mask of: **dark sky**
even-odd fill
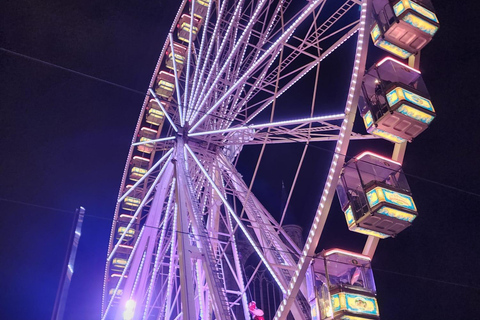
[[[0,213],[3,226],[0,233],[0,278],[2,282],[0,297],[0,319],[50,319],[66,248],[73,210],[80,205],[87,208],[65,319],[99,319],[104,266],[113,211],[129,146],[143,99],[141,94],[11,53],[7,50],[48,62],[138,91],[145,92],[177,7],[172,1],[19,1],[3,1],[0,16],[0,149],[2,153],[0,160]],[[382,319],[470,319],[478,317],[480,296],[480,245],[478,226],[480,211],[480,157],[479,106],[479,24],[474,1],[433,1],[441,24],[440,31],[422,53],[421,69],[438,115],[431,127],[408,146],[404,165],[419,213],[414,225],[395,238],[381,241],[373,262]],[[289,185],[295,169],[285,156],[301,152],[302,145],[293,145],[286,149],[276,147],[268,148],[256,190],[266,190],[259,193],[272,213],[278,214],[282,179]],[[295,194],[293,211],[305,221],[312,217],[323,185],[322,175],[329,153],[319,148],[310,148],[305,165],[307,174],[300,179],[301,194]],[[365,237],[347,231],[336,198],[318,249],[337,247],[361,251]],[[392,148],[388,143],[377,142],[373,145],[352,143],[351,156],[368,147],[386,153]],[[245,156],[240,168],[248,178],[248,163],[256,160]],[[327,67],[330,79],[336,76],[335,68]],[[254,155],[257,150],[253,147],[246,155]],[[371,47],[372,56],[380,53]]]

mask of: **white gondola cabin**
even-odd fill
[[[175,89],[175,79],[174,75],[168,72],[164,71],[160,71],[157,77],[157,84],[155,90],[156,94],[166,99],[167,99],[171,98]]]
[[[359,102],[359,110],[364,121],[365,126],[368,132],[396,143],[404,142],[406,140],[410,141],[424,131],[435,118],[436,114],[420,72],[394,59],[387,57],[370,68],[363,78]]]
[[[373,0],[374,17],[374,21],[371,31],[371,36],[375,46],[383,49],[401,58],[406,59],[411,55],[419,52],[425,45],[429,43],[439,28],[439,22],[432,5],[429,0]]]
[[[155,99],[150,99],[147,105],[146,110],[145,116],[146,120],[147,123],[159,126],[164,123],[165,115],[163,111]],[[161,103],[165,110],[167,110],[168,103],[161,101]]]
[[[309,290],[312,320],[329,320],[333,319],[352,320],[358,320],[379,319],[379,311],[376,296],[376,289],[371,266],[371,259],[367,256],[339,249],[332,249],[318,254],[314,259],[312,264],[313,274],[313,284],[314,288]]]
[[[193,28],[191,25],[192,18],[190,15],[186,14],[182,14],[182,15],[179,20],[177,26],[177,36],[179,40],[183,41],[188,43],[189,41],[190,34],[190,30],[192,30],[192,41],[195,41],[198,32],[201,25],[201,21],[199,18],[193,17]]]
[[[177,70],[178,77],[181,73],[183,69],[185,62],[186,62],[187,48],[186,46],[177,43],[173,43],[174,52],[172,52],[170,44],[168,47],[166,51],[166,67],[172,70],[174,70],[174,64],[173,60],[175,56],[175,63]]]
[[[385,238],[396,235],[412,224],[417,215],[417,211],[409,186],[402,168],[401,164],[370,152],[365,152],[348,161],[342,169],[337,190],[337,194],[349,228],[352,231],[381,238]]]

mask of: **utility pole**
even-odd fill
[[[83,222],[85,210],[82,206],[75,211],[75,216],[73,220],[72,228],[63,268],[53,311],[51,320],[62,320],[64,313],[69,289],[74,270],[74,265]]]

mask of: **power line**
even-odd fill
[[[101,82],[122,89],[144,96],[148,95],[147,93],[107,80],[81,72],[49,62],[23,54],[1,47],[0,48],[1,51],[29,60],[55,68],[78,75],[83,77]],[[440,182],[408,173],[404,172],[406,176],[456,191],[480,198],[480,194]],[[43,209],[65,213],[74,214],[74,211],[62,209],[14,200],[0,198],[0,201],[35,207]],[[378,269],[373,269],[377,271],[390,273],[417,278],[429,281],[433,281],[445,284],[458,286],[475,289],[479,289],[479,288],[467,285],[424,277],[389,271]],[[326,151],[333,154],[337,154],[337,152],[324,148],[318,146],[310,143],[309,146],[315,149]],[[114,219],[88,214],[84,216],[108,221],[113,223]],[[306,144],[306,142],[301,142],[291,138],[286,138],[298,143]],[[223,117],[212,115],[214,117],[225,120],[230,120]],[[143,225],[146,227],[159,229],[158,227]],[[348,153],[342,156],[353,158]],[[268,250],[272,250],[269,248],[259,247]],[[211,237],[212,240],[219,240]],[[291,252],[286,252],[290,254],[295,254]],[[204,113],[201,110],[200,113]]]
[[[68,68],[36,58],[23,54],[1,47],[0,46],[0,50],[10,54],[43,64],[52,67],[57,68],[69,72],[91,79],[117,87],[143,96],[147,96],[147,92],[142,92],[138,90],[127,87],[123,85],[94,76],[90,75]],[[405,175],[413,178],[434,184],[460,192],[475,196],[480,198],[480,194],[466,190],[453,186],[426,178],[404,172]],[[318,146],[313,144],[309,144],[309,147],[329,152],[333,154],[338,154],[338,155],[352,158],[354,156],[350,156],[347,154],[343,155],[334,151],[329,150]],[[214,115],[209,115],[218,119],[230,121],[230,119]],[[292,138],[286,138],[298,143],[306,144],[306,142],[298,141]],[[200,114],[205,114],[205,111],[199,111]]]
[[[372,267],[371,269],[375,272],[381,272],[386,273],[419,279],[426,281],[436,282],[447,285],[457,286],[470,289],[480,290],[480,287],[478,287],[461,283],[449,281],[427,277],[418,275],[414,275],[406,273],[395,271],[386,270]],[[36,207],[64,213],[75,214],[75,212],[73,211],[40,205],[29,203],[23,201],[11,200],[3,198],[0,198],[0,201],[9,202],[23,205]],[[222,241],[222,239],[206,235],[198,234],[193,234],[188,232],[184,232],[176,230],[175,232],[178,234],[184,234],[189,235],[195,237],[204,237],[213,240],[218,241]],[[90,217],[95,219],[99,219],[111,222],[116,221],[113,219],[89,214],[85,214],[85,217]],[[275,250],[280,252],[296,256],[298,255],[291,251],[281,250],[277,248]],[[268,247],[264,247],[258,244],[256,245],[263,250],[274,250]],[[160,230],[160,227],[150,226],[145,224],[141,227],[154,228]],[[312,258],[323,259],[323,257],[309,256]],[[343,262],[336,261],[336,263],[342,264]],[[135,225],[140,226],[139,222],[134,224]]]
[[[127,87],[123,85],[94,76],[83,73],[69,68],[65,67],[52,63],[39,59],[23,54],[1,47],[0,46],[0,50],[13,55],[42,64],[65,71],[73,73],[80,76],[98,81],[107,84],[135,93],[145,96],[147,92],[142,92],[138,90]]]
[[[80,76],[114,86],[118,88],[126,90],[140,95],[145,96],[149,95],[147,90],[144,92],[123,85],[107,80],[81,72],[65,67],[49,62],[20,53],[1,47],[0,46],[0,50],[13,55],[29,60],[42,64],[68,72],[70,72]],[[211,117],[216,118],[222,120],[230,121],[232,119],[227,119],[227,118],[212,114],[210,114]],[[198,113],[204,115],[206,112],[202,110],[199,110]]]

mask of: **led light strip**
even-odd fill
[[[381,66],[384,63],[389,60],[397,64],[399,64],[404,67],[409,69],[419,74],[421,74],[421,72],[420,71],[405,64],[393,58],[388,56],[386,57],[376,64],[377,67]]]
[[[192,108],[191,108],[193,101],[194,95],[196,94],[196,90],[195,90],[197,86],[201,62],[203,57],[207,61],[207,56],[208,55],[204,54],[205,44],[208,40],[206,40],[207,36],[208,24],[211,14],[211,9],[213,1],[209,1],[207,12],[205,19],[205,25],[203,31],[202,38],[199,50],[195,67],[195,70],[193,78],[192,90],[187,107],[185,111],[185,119],[188,120],[191,113]],[[211,38],[215,38],[217,27],[217,23]],[[220,13],[218,18],[220,18],[222,13]],[[203,65],[207,65],[205,60]],[[225,6],[222,4],[222,8]],[[212,45],[214,42],[212,40]]]
[[[333,254],[338,253],[347,255],[352,256],[357,258],[366,260],[371,261],[371,258],[368,256],[351,252],[344,250],[336,248],[335,249],[331,249],[325,252],[324,255],[326,257]]]
[[[152,172],[173,152],[173,148],[172,148],[159,160],[157,161],[155,165],[150,168],[131,188],[129,188],[127,192],[121,197],[117,200],[117,203],[119,203],[123,201],[134,189],[148,177],[151,173]]]
[[[401,166],[401,163],[398,162],[380,155],[374,153],[369,151],[367,151],[355,157],[355,159],[360,160],[364,157],[368,155],[373,156],[373,157],[382,159],[382,160],[390,162],[397,165]]]
[[[189,131],[189,133],[194,131],[209,115],[243,83],[260,64],[264,62],[265,59],[273,53],[277,47],[279,45],[285,41],[285,39],[289,38],[291,34],[296,28],[306,17],[308,15],[313,12],[316,7],[325,0],[313,0],[310,4],[305,10],[283,34],[274,42],[270,48],[266,50],[262,56],[250,67],[240,79],[238,79],[237,83],[231,87],[223,95],[195,124]]]
[[[223,203],[232,217],[234,218],[238,225],[244,233],[244,234],[267,268],[283,293],[286,294],[287,292],[278,278],[276,274],[265,257],[244,225],[239,217],[235,213],[228,202],[225,198],[212,179],[208,174],[203,166],[193,152],[187,144],[184,144],[187,150],[208,180],[221,199]]]
[[[368,47],[368,38],[365,40],[367,13],[367,4],[370,0],[364,0],[361,6],[361,16],[354,65],[345,111],[345,117],[342,124],[333,159],[331,164],[326,183],[315,217],[306,242],[297,265],[297,269],[289,285],[286,296],[281,303],[273,320],[285,320],[303,281],[297,281],[303,279],[311,261],[323,228],[317,229],[320,225],[324,226],[333,197],[332,190],[335,190],[335,185],[338,180],[338,174],[340,169],[344,162],[344,156],[340,157],[343,149],[345,152],[348,145],[348,138],[350,133],[346,135],[347,131],[351,132],[355,116],[356,107],[353,103],[354,99],[358,100],[358,94],[356,92],[361,82],[357,82],[360,71],[364,72],[364,66],[366,58],[361,52]]]
[[[289,120],[284,121],[272,122],[261,124],[236,127],[219,130],[206,131],[193,133],[189,134],[190,137],[197,136],[217,134],[251,129],[255,129],[271,127],[278,126],[292,125],[299,124],[306,124],[314,122],[328,121],[335,120],[343,119],[345,114],[334,114],[332,115],[315,117]]]
[[[143,199],[136,211],[134,215],[132,216],[131,220],[127,226],[125,230],[117,242],[117,243],[114,248],[110,254],[107,258],[107,262],[109,262],[113,257],[113,256],[126,235],[144,206],[151,194],[155,188],[160,178],[163,174],[165,170],[168,166],[167,165],[163,167],[146,194]],[[138,243],[139,239],[138,237],[137,241]]]
[[[234,12],[233,13],[231,23],[229,24],[225,33],[222,37],[222,41],[219,48],[218,48],[214,59],[211,65],[217,65],[224,48],[228,41],[231,31],[233,27],[233,23],[238,19],[241,14],[241,8],[243,4],[243,1],[238,1]],[[197,117],[201,107],[202,103],[197,102],[205,96],[205,85],[210,85],[212,88],[213,86],[210,82],[212,76],[213,76],[215,68],[211,68],[206,79],[203,83],[202,89],[198,94],[198,100],[197,98],[197,92],[202,84],[202,81],[199,82],[197,88],[195,88],[195,96],[193,104],[196,105],[194,113],[190,115],[189,121],[191,122]],[[209,47],[207,57],[213,48],[215,41],[211,41]],[[205,72],[206,62],[202,69],[202,75]],[[220,16],[219,16],[216,27],[222,20]],[[228,1],[224,1],[222,5],[222,10],[227,2]],[[207,91],[207,95],[209,94]]]
[[[217,49],[217,54],[212,53],[213,48],[216,41],[210,41],[207,50],[206,54],[200,56],[198,61],[196,71],[200,65],[201,57],[204,56],[205,60],[201,69],[200,73],[202,78],[206,73],[206,68],[208,64],[208,59],[206,58],[211,55],[215,55],[215,59],[211,61],[210,65],[215,65],[217,60],[218,52],[222,51],[223,45],[223,39],[219,49]],[[203,93],[203,88],[207,81],[197,81],[196,83],[194,93],[191,97],[190,107],[191,105],[192,107],[189,111],[188,119],[190,124],[193,117],[193,112],[198,109],[194,106],[199,98],[198,95],[202,96],[202,93],[199,93],[199,89]],[[219,26],[223,20],[222,19],[228,1],[223,1],[219,11],[213,32],[211,34],[211,39],[217,39],[218,37]],[[225,33],[224,39],[228,36],[231,25],[230,24]],[[236,17],[240,9],[236,9],[231,17]],[[240,8],[242,2],[237,2],[237,8]],[[209,79],[210,73],[207,75],[207,79]],[[205,27],[204,31],[207,29]]]
[[[175,187],[175,176],[172,180],[172,184],[170,190],[167,206],[165,211],[161,233],[160,238],[158,242],[157,250],[154,264],[153,271],[147,293],[147,299],[145,304],[144,315],[143,319],[147,319],[149,315],[148,311],[148,307],[150,303],[153,290],[158,271],[160,267],[159,265],[161,248],[163,248],[168,222],[170,216],[171,206],[174,199],[173,194]]]

